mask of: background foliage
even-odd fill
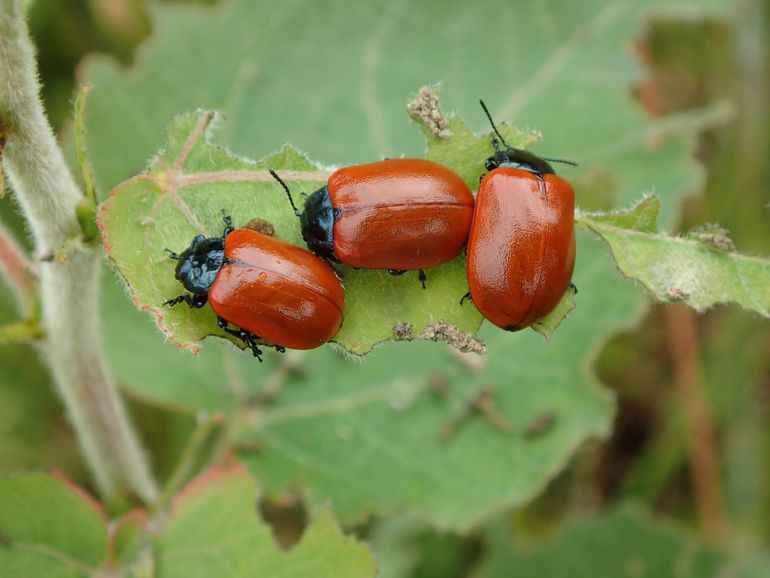
[[[767,320],[734,306],[720,306],[698,316],[679,306],[653,306],[639,285],[620,276],[603,241],[584,230],[578,234],[577,305],[549,343],[533,332],[507,334],[485,324],[478,335],[487,343],[487,355],[460,354],[439,343],[385,343],[358,363],[331,349],[267,357],[262,366],[222,341],[206,338],[196,358],[165,341],[147,314],[135,308],[113,271],[105,272],[103,314],[110,362],[131,405],[157,473],[174,490],[210,464],[243,463],[262,488],[261,513],[283,545],[303,539],[289,555],[336,575],[375,575],[367,548],[341,535],[334,519],[371,546],[381,576],[561,576],[666,576],[767,576],[770,533],[770,335]],[[662,203],[658,225],[673,233],[712,221],[728,228],[739,252],[768,255],[768,34],[770,6],[762,1],[702,0],[674,10],[667,2],[616,1],[483,3],[384,1],[360,3],[224,0],[220,2],[28,2],[49,112],[68,142],[71,91],[77,79],[95,85],[87,110],[87,143],[101,199],[122,181],[142,171],[164,143],[164,131],[175,116],[202,108],[224,112],[211,139],[239,155],[258,160],[290,143],[322,164],[345,165],[396,155],[425,156],[425,137],[405,113],[406,100],[421,86],[441,81],[441,103],[479,133],[488,130],[476,100],[483,96],[498,118],[543,136],[534,151],[581,162],[561,172],[575,184],[579,207],[586,212],[628,207],[653,190]],[[50,536],[26,527],[13,502],[0,509],[0,532],[14,541],[45,544],[74,557],[60,575],[81,575],[110,559],[138,576],[183,574],[191,569],[168,562],[179,551],[207,542],[235,575],[256,575],[253,547],[272,547],[265,524],[243,511],[257,492],[241,470],[226,466],[188,487],[175,501],[176,517],[146,546],[141,516],[131,519],[129,497],[100,515],[56,476],[3,477],[5,485],[28,481],[29,502],[50,513]],[[86,489],[93,487],[36,353],[27,346],[0,349],[0,467],[4,472],[55,467]],[[77,552],[55,529],[76,519],[90,537]],[[466,409],[485,392],[506,422]],[[207,536],[208,509],[234,512],[215,519],[214,530],[233,537],[230,545]],[[176,465],[190,439],[199,440],[195,460],[180,476]],[[2,199],[2,219],[22,234],[11,200]],[[434,144],[428,151],[450,165],[468,153],[438,150]],[[0,545],[0,576],[20,561]],[[16,319],[10,300],[0,296],[0,320]],[[122,520],[106,539],[105,516]],[[766,284],[748,293],[767,302]],[[218,573],[204,562],[195,566],[206,576]],[[319,559],[317,548],[339,554]]]

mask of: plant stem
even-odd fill
[[[75,146],[82,177],[85,188],[85,196],[79,203],[77,209],[77,218],[83,235],[83,239],[90,244],[97,244],[99,240],[98,228],[96,222],[97,198],[90,165],[86,156],[84,112],[86,99],[93,88],[89,83],[79,89],[75,102]]]
[[[12,343],[17,343],[37,340],[43,337],[40,326],[35,321],[25,320],[8,325],[0,326],[0,346]]]
[[[665,313],[675,381],[680,396],[682,411],[685,419],[687,441],[690,451],[689,456],[695,503],[699,525],[707,537],[716,542],[727,536],[728,525],[722,493],[716,438],[711,412],[705,395],[699,360],[697,332],[694,312],[683,305],[677,304],[667,308]]]
[[[75,103],[75,146],[78,159],[85,188],[85,199],[96,208],[97,200],[91,169],[86,155],[85,134],[85,125],[84,112],[86,100],[89,94],[93,89],[93,85],[87,84],[81,87],[78,91]]]
[[[100,334],[99,312],[99,280],[101,264],[101,250],[70,241],[82,237],[76,215],[77,207],[83,197],[68,168],[45,116],[40,98],[34,52],[19,0],[0,0],[0,130],[7,138],[3,160],[15,197],[29,225],[38,255],[50,255],[69,242],[64,258],[40,262],[39,274],[43,328],[46,338],[41,347],[78,436],[83,451],[100,490],[108,501],[127,488],[146,501],[155,500],[157,489],[136,436],[129,422],[115,384],[106,367]]]
[[[161,512],[167,507],[172,497],[195,473],[195,467],[201,456],[201,450],[211,436],[213,431],[225,421],[224,415],[220,414],[207,415],[202,413],[198,418],[198,422],[183,451],[176,466],[159,497],[151,509],[156,512]]]

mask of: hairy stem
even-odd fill
[[[34,51],[18,0],[0,0],[0,130],[7,138],[3,156],[4,165],[17,201],[28,223],[38,256],[53,255],[62,245],[70,248],[61,258],[41,261],[39,271],[43,327],[46,339],[41,347],[60,392],[98,486],[108,500],[127,488],[148,502],[156,499],[157,490],[136,436],[130,424],[113,380],[107,370],[101,343],[99,319],[99,283],[101,250],[70,241],[82,237],[76,215],[78,205],[83,197],[68,168],[45,116],[39,94]]]

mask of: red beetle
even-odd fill
[[[492,139],[495,155],[486,160],[487,174],[482,178],[478,191],[467,251],[467,276],[472,300],[481,313],[494,324],[509,331],[516,331],[529,326],[549,313],[559,302],[568,287],[574,287],[571,282],[575,259],[574,212],[574,193],[570,183],[556,175],[548,160],[570,163],[556,159],[543,159],[527,151],[513,148],[504,139],[495,126],[483,100],[482,105],[495,133],[505,147],[502,151],[496,137]]]
[[[308,196],[302,213],[298,210],[286,185],[275,172],[270,172],[285,189],[295,213],[300,218],[303,238],[310,249],[319,256],[357,268],[386,269],[395,276],[409,270],[419,270],[419,278],[425,288],[425,269],[447,262],[457,256],[466,244],[473,215],[474,200],[471,191],[459,175],[438,163],[421,159],[389,159],[369,164],[343,168],[332,174],[325,186]]]
[[[341,324],[344,304],[343,288],[332,269],[308,251],[249,229],[233,230],[230,218],[225,216],[225,230],[221,237],[206,238],[202,235],[196,236],[188,248],[179,255],[169,251],[170,257],[177,261],[175,276],[190,293],[170,299],[163,304],[171,306],[185,301],[192,308],[202,307],[208,302],[218,317],[219,326],[228,333],[241,338],[261,362],[261,351],[255,341],[262,339],[273,344],[281,351],[286,347],[297,349],[311,349],[328,342],[337,332]]]

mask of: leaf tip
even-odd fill
[[[149,312],[153,317],[158,328],[168,341],[180,349],[185,349],[189,351],[194,355],[200,354],[200,346],[198,342],[190,341],[181,341],[177,339],[175,334],[169,327],[166,321],[166,317],[162,309],[154,306],[141,303],[136,293],[129,289],[131,300],[138,309]]]
[[[569,287],[557,305],[551,312],[531,325],[532,329],[544,337],[547,341],[551,341],[555,331],[569,314],[576,306],[576,290],[571,287]]]

